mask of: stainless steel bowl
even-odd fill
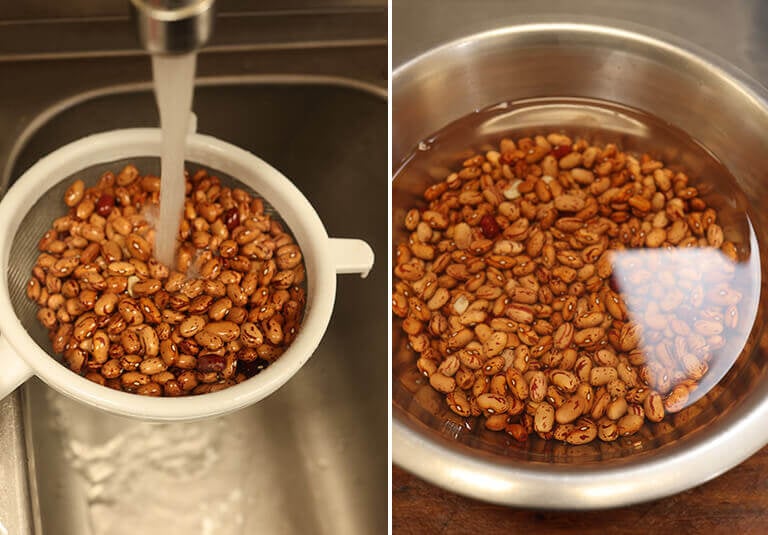
[[[392,77],[393,165],[395,170],[421,140],[457,118],[498,102],[544,97],[571,97],[607,100],[648,112],[683,130],[713,154],[731,171],[744,195],[744,204],[737,202],[728,208],[735,213],[749,206],[761,252],[760,264],[766,266],[764,249],[768,235],[768,213],[761,207],[768,193],[764,157],[768,141],[768,94],[757,83],[704,51],[642,29],[624,29],[592,24],[547,23],[509,27],[468,37],[430,51],[399,68]],[[700,484],[735,466],[768,442],[768,343],[755,327],[750,343],[727,375],[702,400],[675,416],[665,434],[649,429],[611,444],[599,443],[576,447],[533,441],[523,448],[501,434],[467,429],[415,370],[414,357],[394,320],[393,335],[393,462],[429,481],[454,492],[495,503],[541,508],[590,509],[623,505],[666,496]],[[688,165],[697,165],[694,152],[669,146],[663,125],[656,131],[628,132],[631,126],[607,123],[596,125],[625,135]],[[418,193],[431,180],[428,171],[396,179],[393,183],[393,221],[401,220],[405,208],[419,202]],[[575,113],[559,116],[564,126],[578,129],[583,116]],[[393,241],[403,237],[395,224]],[[695,170],[706,177],[706,167]],[[760,312],[755,325],[764,323]],[[766,302],[763,288],[759,303]]]

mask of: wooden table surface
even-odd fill
[[[718,478],[703,485],[671,497],[634,506],[602,511],[582,512],[552,512],[517,509],[493,505],[462,497],[434,486],[397,467],[392,468],[392,521],[393,535],[469,534],[478,535],[489,535],[497,533],[530,535],[535,534],[628,534],[633,533],[675,535],[703,534],[768,535],[768,446],[746,461]]]

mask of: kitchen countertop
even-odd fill
[[[768,532],[768,447],[745,462],[720,477],[701,486],[668,498],[633,506],[602,511],[576,512],[541,511],[519,509],[493,505],[462,497],[431,485],[399,468],[393,467],[392,518],[393,535],[488,533],[540,533],[550,535],[577,533],[581,535],[625,535],[637,533],[658,534],[717,534],[762,535]]]
[[[720,477],[701,486],[671,497],[629,507],[595,512],[552,512],[525,510],[493,505],[462,497],[429,484],[396,466],[392,469],[392,527],[395,534],[528,532],[554,534],[563,533],[738,533],[743,535],[768,533],[768,448],[764,448],[748,460]],[[478,32],[524,22],[539,21],[612,22],[646,26],[691,42],[727,60],[763,84],[768,86],[768,2],[753,0],[726,2],[711,0],[669,2],[662,0],[599,0],[531,2],[512,0],[393,0],[392,63],[395,68],[423,52],[442,43]]]

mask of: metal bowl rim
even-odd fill
[[[398,414],[403,409],[392,407],[392,457],[394,463],[428,481],[456,493],[496,504],[566,510],[599,509],[633,504],[667,496],[692,488],[714,478],[742,462],[768,443],[768,400],[767,387],[753,390],[727,418],[717,420],[703,433],[698,431],[665,448],[659,455],[644,455],[634,460],[630,456],[612,466],[601,468],[599,462],[582,465],[553,465],[488,461],[489,454],[478,449],[478,456],[447,447],[447,441],[435,440],[419,431]],[[477,33],[442,44],[411,59],[393,71],[391,88],[393,110],[397,103],[398,81],[427,62],[438,62],[458,49],[524,34],[595,34],[619,41],[631,41],[682,59],[731,85],[734,91],[755,102],[768,114],[768,90],[737,67],[701,47],[648,27],[624,22],[597,23],[548,21],[540,20]]]

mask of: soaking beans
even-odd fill
[[[470,157],[423,193],[425,207],[409,209],[402,219],[409,238],[395,247],[392,309],[418,358],[415,366],[457,416],[481,418],[488,430],[502,431],[523,442],[532,434],[578,446],[596,439],[608,442],[637,432],[646,421],[657,422],[684,408],[708,371],[713,355],[736,336],[743,295],[736,282],[736,265],[741,253],[719,221],[719,213],[704,200],[688,176],[647,155],[635,157],[610,144],[601,147],[557,133],[513,140],[504,138],[497,149]]]

